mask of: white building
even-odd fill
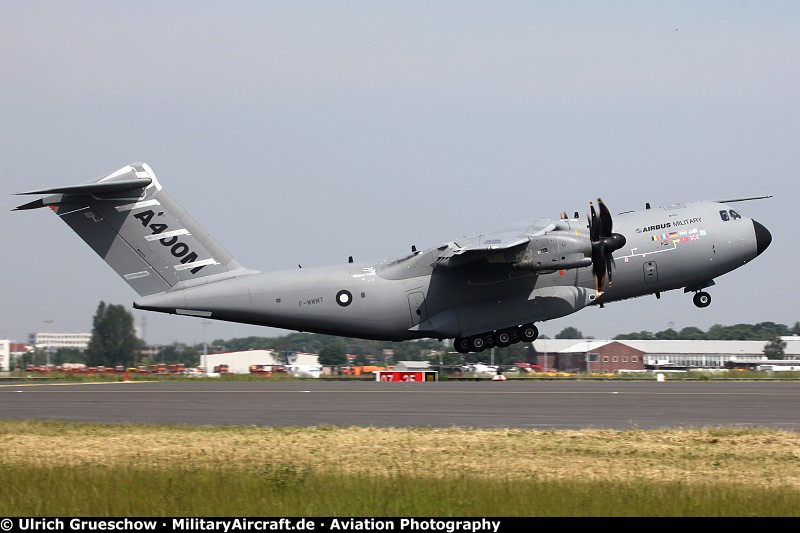
[[[29,343],[38,349],[50,350],[54,351],[62,348],[75,349],[83,351],[87,348],[92,335],[91,333],[52,333],[38,332],[40,333],[31,334]]]
[[[202,358],[205,357],[208,371],[212,371],[217,365],[228,364],[229,372],[239,374],[250,374],[250,366],[261,365],[269,367],[276,366],[285,366],[286,362],[281,354],[273,350],[255,349],[251,350],[209,354],[205,356],[201,356],[201,366],[203,363]],[[293,353],[291,357],[291,363],[294,365],[318,365],[318,355],[314,354],[300,353]]]
[[[766,364],[768,357],[763,353],[768,341],[712,340],[617,340],[620,343],[643,352],[643,362],[646,367],[675,366],[690,368],[725,368],[727,363],[749,362],[753,363],[762,362]],[[592,345],[613,342],[609,340],[604,341],[576,339],[538,339],[533,343],[535,351],[545,354],[580,352],[587,352]],[[785,342],[784,359],[788,361],[800,360],[800,336],[784,336],[780,339]]]
[[[10,340],[0,340],[0,372],[5,372],[10,371],[11,365],[10,344]]]

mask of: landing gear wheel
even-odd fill
[[[511,330],[501,330],[496,333],[496,345],[499,347],[506,347],[513,343],[512,342]]]
[[[468,338],[469,348],[471,352],[481,352],[486,348],[486,344],[484,336],[480,335],[476,335]]]
[[[693,296],[693,301],[696,306],[700,308],[704,308],[709,306],[711,302],[711,295],[703,291],[699,291]]]
[[[494,332],[489,332],[491,333],[486,333],[481,335],[484,340],[484,349],[488,349],[496,346],[496,337]]]
[[[454,339],[453,345],[455,349],[458,353],[462,353],[462,354],[470,352],[469,339],[467,338],[463,338],[459,337]]]
[[[532,342],[538,338],[538,330],[535,325],[531,324],[526,324],[519,327],[519,337],[521,342]]]

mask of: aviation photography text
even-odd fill
[[[498,533],[504,520],[483,518],[467,519],[418,518],[198,518],[30,518],[20,517],[0,519],[0,531],[5,532],[28,531],[205,531],[226,533],[240,531],[309,531],[324,532],[347,531],[409,531],[445,533],[470,532],[485,532]]]

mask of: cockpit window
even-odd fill
[[[724,221],[735,220],[742,219],[741,215],[734,210],[730,209],[731,210],[721,210],[719,211],[721,219]]]

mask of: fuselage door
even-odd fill
[[[408,293],[408,299],[412,325],[416,325],[428,319],[428,316],[423,292],[419,291]]]
[[[643,268],[644,270],[644,280],[646,284],[656,283],[658,280],[658,275],[656,263],[655,261],[644,262]]]

